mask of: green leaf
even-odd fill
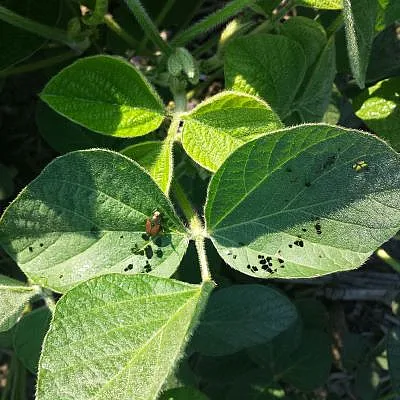
[[[245,351],[241,351],[229,355],[212,357],[214,356],[207,356],[196,354],[195,362],[193,362],[193,370],[203,383],[204,381],[221,385],[232,383],[239,380],[241,377],[254,370],[254,364],[247,355]]]
[[[359,0],[355,1],[347,0],[343,0],[345,29],[346,33],[347,45],[351,70],[358,85],[361,89],[365,87],[365,78],[375,32],[375,24],[377,16],[377,0]]]
[[[388,333],[387,352],[389,366],[389,370],[393,389],[398,395],[400,392],[400,329],[398,328],[392,330]]]
[[[287,116],[288,112],[306,72],[306,59],[302,47],[296,42],[284,36],[264,34],[257,34],[232,40],[226,47],[225,72],[226,87],[253,95],[258,95],[268,102],[274,111],[283,119]]]
[[[289,327],[297,317],[297,313],[295,307],[284,295],[272,288],[260,285],[240,285],[218,290],[211,296],[191,343],[195,350],[206,355],[215,356],[231,354],[245,348],[268,341]]]
[[[144,142],[132,145],[122,150],[121,153],[134,160],[149,172],[150,175],[159,186],[164,193],[168,195],[172,177],[173,169],[173,143],[168,138],[163,141],[152,141]]]
[[[291,354],[298,348],[301,342],[302,338],[303,325],[301,320],[298,316],[295,321],[285,330],[271,340],[265,343],[249,348],[247,351],[251,359],[260,366],[274,373],[279,374],[287,368],[285,367],[291,363],[290,358]]]
[[[334,36],[332,36],[310,72],[307,82],[304,87],[300,92],[300,96],[295,102],[292,108],[300,114],[302,122],[317,122],[321,121],[330,103],[333,84],[336,73],[335,51]]]
[[[158,128],[163,120],[164,116],[164,108],[161,100],[141,73],[130,64],[121,58],[101,55],[78,60],[63,70],[50,80],[40,95],[41,99],[56,111],[75,122],[93,131],[107,135],[123,137],[141,136]]]
[[[307,68],[314,64],[323,49],[327,43],[327,36],[323,27],[317,22],[309,18],[298,16],[288,19],[280,28],[280,33],[285,36],[289,37],[291,39],[297,41],[302,46],[307,62]]]
[[[209,282],[199,286],[142,274],[131,276],[116,274],[109,274],[86,281],[69,291],[57,304],[50,330],[45,339],[39,366],[37,393],[37,400],[70,399],[87,399],[152,400],[156,398],[166,377],[181,355],[183,348],[213,285]]]
[[[278,117],[264,101],[253,96],[237,92],[226,91],[216,95],[203,102],[192,111],[182,116],[184,123],[182,143],[186,152],[199,164],[205,168],[214,172],[232,152],[246,142],[264,134],[279,129],[283,126]]]
[[[13,327],[19,318],[25,306],[36,293],[34,288],[26,286],[21,282],[0,274],[0,332],[6,331]]]
[[[393,78],[381,81],[370,87],[355,98],[353,102],[353,107],[357,116],[363,120],[373,131],[390,142],[394,148],[400,151],[400,136],[398,130],[400,123],[400,78]]]
[[[329,337],[325,332],[310,330],[303,331],[302,341],[297,349],[291,354],[289,363],[285,366],[285,370],[281,372],[283,380],[294,386],[299,390],[308,391],[315,389],[324,384],[328,377],[330,372],[332,362],[331,347],[331,342]]]
[[[23,317],[16,326],[13,343],[16,354],[20,360],[28,370],[34,374],[36,374],[43,341],[44,338],[49,326],[51,318],[51,313],[47,308],[44,307],[34,310]]]
[[[315,124],[289,128],[257,139],[242,146],[227,159],[211,180],[205,211],[208,232],[221,257],[234,268],[246,274],[263,278],[292,278],[311,277],[359,267],[377,247],[396,234],[400,227],[400,156],[384,143],[372,135],[322,124]]]
[[[33,182],[27,186],[5,212],[0,222],[0,243],[32,281],[57,291],[62,292],[82,281],[94,276],[111,272],[136,273],[146,271],[156,275],[169,276],[175,271],[187,247],[188,240],[186,230],[174,212],[172,205],[149,175],[135,162],[120,154],[105,150],[85,150],[71,153],[56,159]],[[145,231],[146,220],[153,215],[155,209],[161,213],[161,224],[163,232],[149,240]]]
[[[343,3],[342,5],[343,0],[296,0],[296,4],[299,5],[303,5],[301,6],[316,8],[321,9],[325,9],[338,10],[343,8]]]
[[[303,298],[305,299],[300,299],[295,302],[296,307],[301,317],[302,323],[303,321],[304,328],[308,329],[326,331],[329,327],[329,315],[327,310],[323,303],[313,298]]]
[[[68,152],[92,148],[103,148],[119,150],[131,143],[133,139],[126,139],[98,134],[79,125],[64,117],[56,112],[43,102],[39,100],[36,110],[36,124],[41,135],[50,146],[58,152],[63,154]]]
[[[160,396],[159,400],[207,400],[208,398],[207,396],[195,389],[190,387],[180,387],[178,388],[174,388],[169,390],[165,392]]]

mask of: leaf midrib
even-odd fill
[[[318,145],[325,140],[330,140],[343,135],[342,131],[338,133],[329,137],[329,139],[326,139],[326,136],[319,141],[308,146],[301,148],[299,152],[293,154],[288,158],[284,160],[276,167],[269,172],[269,174],[262,178],[250,191],[245,193],[219,220],[213,224],[213,228],[215,228],[241,203],[252,193],[256,190],[263,184],[266,179],[267,179],[278,170],[282,168],[285,164],[311,148]],[[285,132],[285,130],[283,130],[279,139],[280,140]],[[334,131],[333,127],[328,128],[329,131]],[[252,149],[255,147],[256,143],[252,143]],[[274,144],[274,149],[278,141],[278,139]],[[309,125],[309,127],[317,127],[314,125]],[[271,156],[273,149],[271,149],[270,156]],[[248,161],[248,156],[246,161]]]
[[[146,111],[150,113],[155,113],[160,115],[164,117],[165,115],[163,108],[158,109],[146,107],[133,106],[129,104],[123,103],[119,104],[119,103],[108,102],[95,100],[73,96],[68,97],[63,95],[49,94],[44,93],[40,96],[44,101],[47,98],[55,98],[62,99],[67,101],[71,101],[71,99],[80,101],[85,102],[89,104],[95,104],[107,106],[111,106],[116,107],[120,109],[122,105],[123,106],[135,110],[142,111],[140,110]]]

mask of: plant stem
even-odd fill
[[[161,37],[158,30],[145,10],[139,0],[125,0],[128,7],[134,15],[141,26],[145,33],[149,38],[162,52],[168,56],[172,54],[173,50]]]
[[[77,56],[76,52],[71,51],[52,57],[46,59],[31,63],[25,64],[12,68],[8,68],[4,70],[0,71],[0,78],[7,77],[7,76],[20,74],[34,71],[52,66],[75,57]]]
[[[169,12],[171,8],[174,4],[176,0],[167,0],[167,1],[158,15],[155,20],[155,26],[158,27],[160,26],[168,12]],[[138,51],[140,53],[144,50],[147,44],[148,38],[146,35],[141,42],[139,46]]]
[[[203,34],[217,26],[222,24],[248,6],[255,2],[255,0],[233,0],[224,7],[223,8],[208,16],[174,38],[171,43],[175,46],[183,46],[195,38],[199,35]]]
[[[191,204],[183,189],[179,183],[176,179],[173,179],[171,189],[172,187],[172,192],[180,208],[188,221],[190,221],[195,217],[195,213]]]
[[[185,91],[180,91],[176,93],[174,93],[175,111],[177,113],[185,112],[187,108],[187,97]]]
[[[133,48],[137,47],[139,45],[138,44],[137,40],[132,37],[127,31],[123,29],[113,17],[111,14],[106,14],[104,17],[104,22],[110,30],[111,30],[124,40],[127,44]]]
[[[0,5],[0,20],[22,29],[38,35],[46,39],[60,42],[64,44],[77,51],[82,52],[85,48],[85,41],[77,42],[69,37],[67,33],[60,29],[51,27],[37,22],[30,19],[17,14],[10,10]]]
[[[383,249],[381,248],[376,251],[376,255],[383,261],[389,265],[395,270],[400,273],[400,261],[399,261],[394,258]]]
[[[208,265],[208,262],[205,249],[205,238],[201,222],[197,216],[194,216],[192,219],[190,224],[192,231],[195,235],[194,237],[196,249],[198,254],[199,259],[202,282],[211,281],[211,277]],[[201,229],[201,231],[198,230]]]

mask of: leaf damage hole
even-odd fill
[[[28,248],[29,252],[33,252],[33,247],[32,246],[28,246],[30,247]]]
[[[133,264],[128,264],[124,269],[125,273],[126,272],[133,269]]]

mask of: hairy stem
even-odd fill
[[[208,16],[201,21],[186,30],[176,37],[171,43],[176,46],[183,46],[195,38],[199,35],[203,34],[217,26],[222,24],[248,6],[255,2],[255,0],[233,0],[224,7],[223,8]]]
[[[46,39],[60,42],[66,45],[75,50],[79,51],[83,51],[87,46],[86,41],[78,42],[74,40],[68,35],[66,31],[56,28],[45,25],[22,16],[0,5],[0,20],[22,29],[38,35]]]
[[[161,37],[157,28],[143,7],[139,0],[125,0],[128,7],[134,15],[144,31],[146,35],[162,52],[168,56],[172,54],[172,49]]]
[[[111,30],[124,40],[127,44],[133,48],[137,47],[138,43],[137,40],[132,37],[127,31],[123,29],[113,17],[111,14],[106,14],[104,17],[104,21],[108,28]]]
[[[195,213],[191,204],[183,189],[179,183],[176,179],[174,179],[171,186],[173,195],[177,202],[180,208],[188,221],[190,221],[195,217]]]
[[[205,249],[205,240],[204,229],[201,222],[197,216],[194,216],[191,221],[190,226],[192,231],[194,235],[195,244],[198,255],[200,267],[202,282],[211,281],[211,277],[209,269],[207,257]]]
[[[161,23],[162,23],[167,14],[175,3],[175,0],[167,0],[165,4],[160,12],[157,16],[154,22],[156,27],[159,27]],[[139,53],[144,50],[147,44],[148,38],[146,35],[141,42],[138,49]]]

